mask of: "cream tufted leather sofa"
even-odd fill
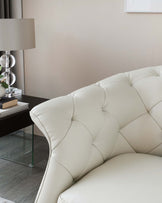
[[[141,69],[125,73],[118,74],[103,80],[97,83],[78,90],[66,96],[50,100],[34,108],[31,112],[31,116],[33,120],[47,138],[50,149],[49,160],[35,203],[162,203],[162,158],[160,157],[162,154],[162,66]]]

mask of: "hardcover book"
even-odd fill
[[[14,97],[9,98],[5,97],[2,97],[0,100],[0,108],[3,109],[4,109],[17,105],[18,100]]]

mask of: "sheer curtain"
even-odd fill
[[[22,18],[22,0],[0,0],[0,18]],[[16,83],[14,86],[19,88],[23,90],[24,93],[24,62],[23,51],[15,51],[13,53],[16,59],[16,65],[13,69],[13,70],[15,73],[17,78]],[[0,52],[0,57],[2,54],[2,52]]]

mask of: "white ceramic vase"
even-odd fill
[[[5,88],[0,85],[0,98],[4,96],[5,94]]]

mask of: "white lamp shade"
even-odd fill
[[[0,19],[0,50],[2,51],[21,50],[33,48],[35,47],[35,32],[34,19]]]

